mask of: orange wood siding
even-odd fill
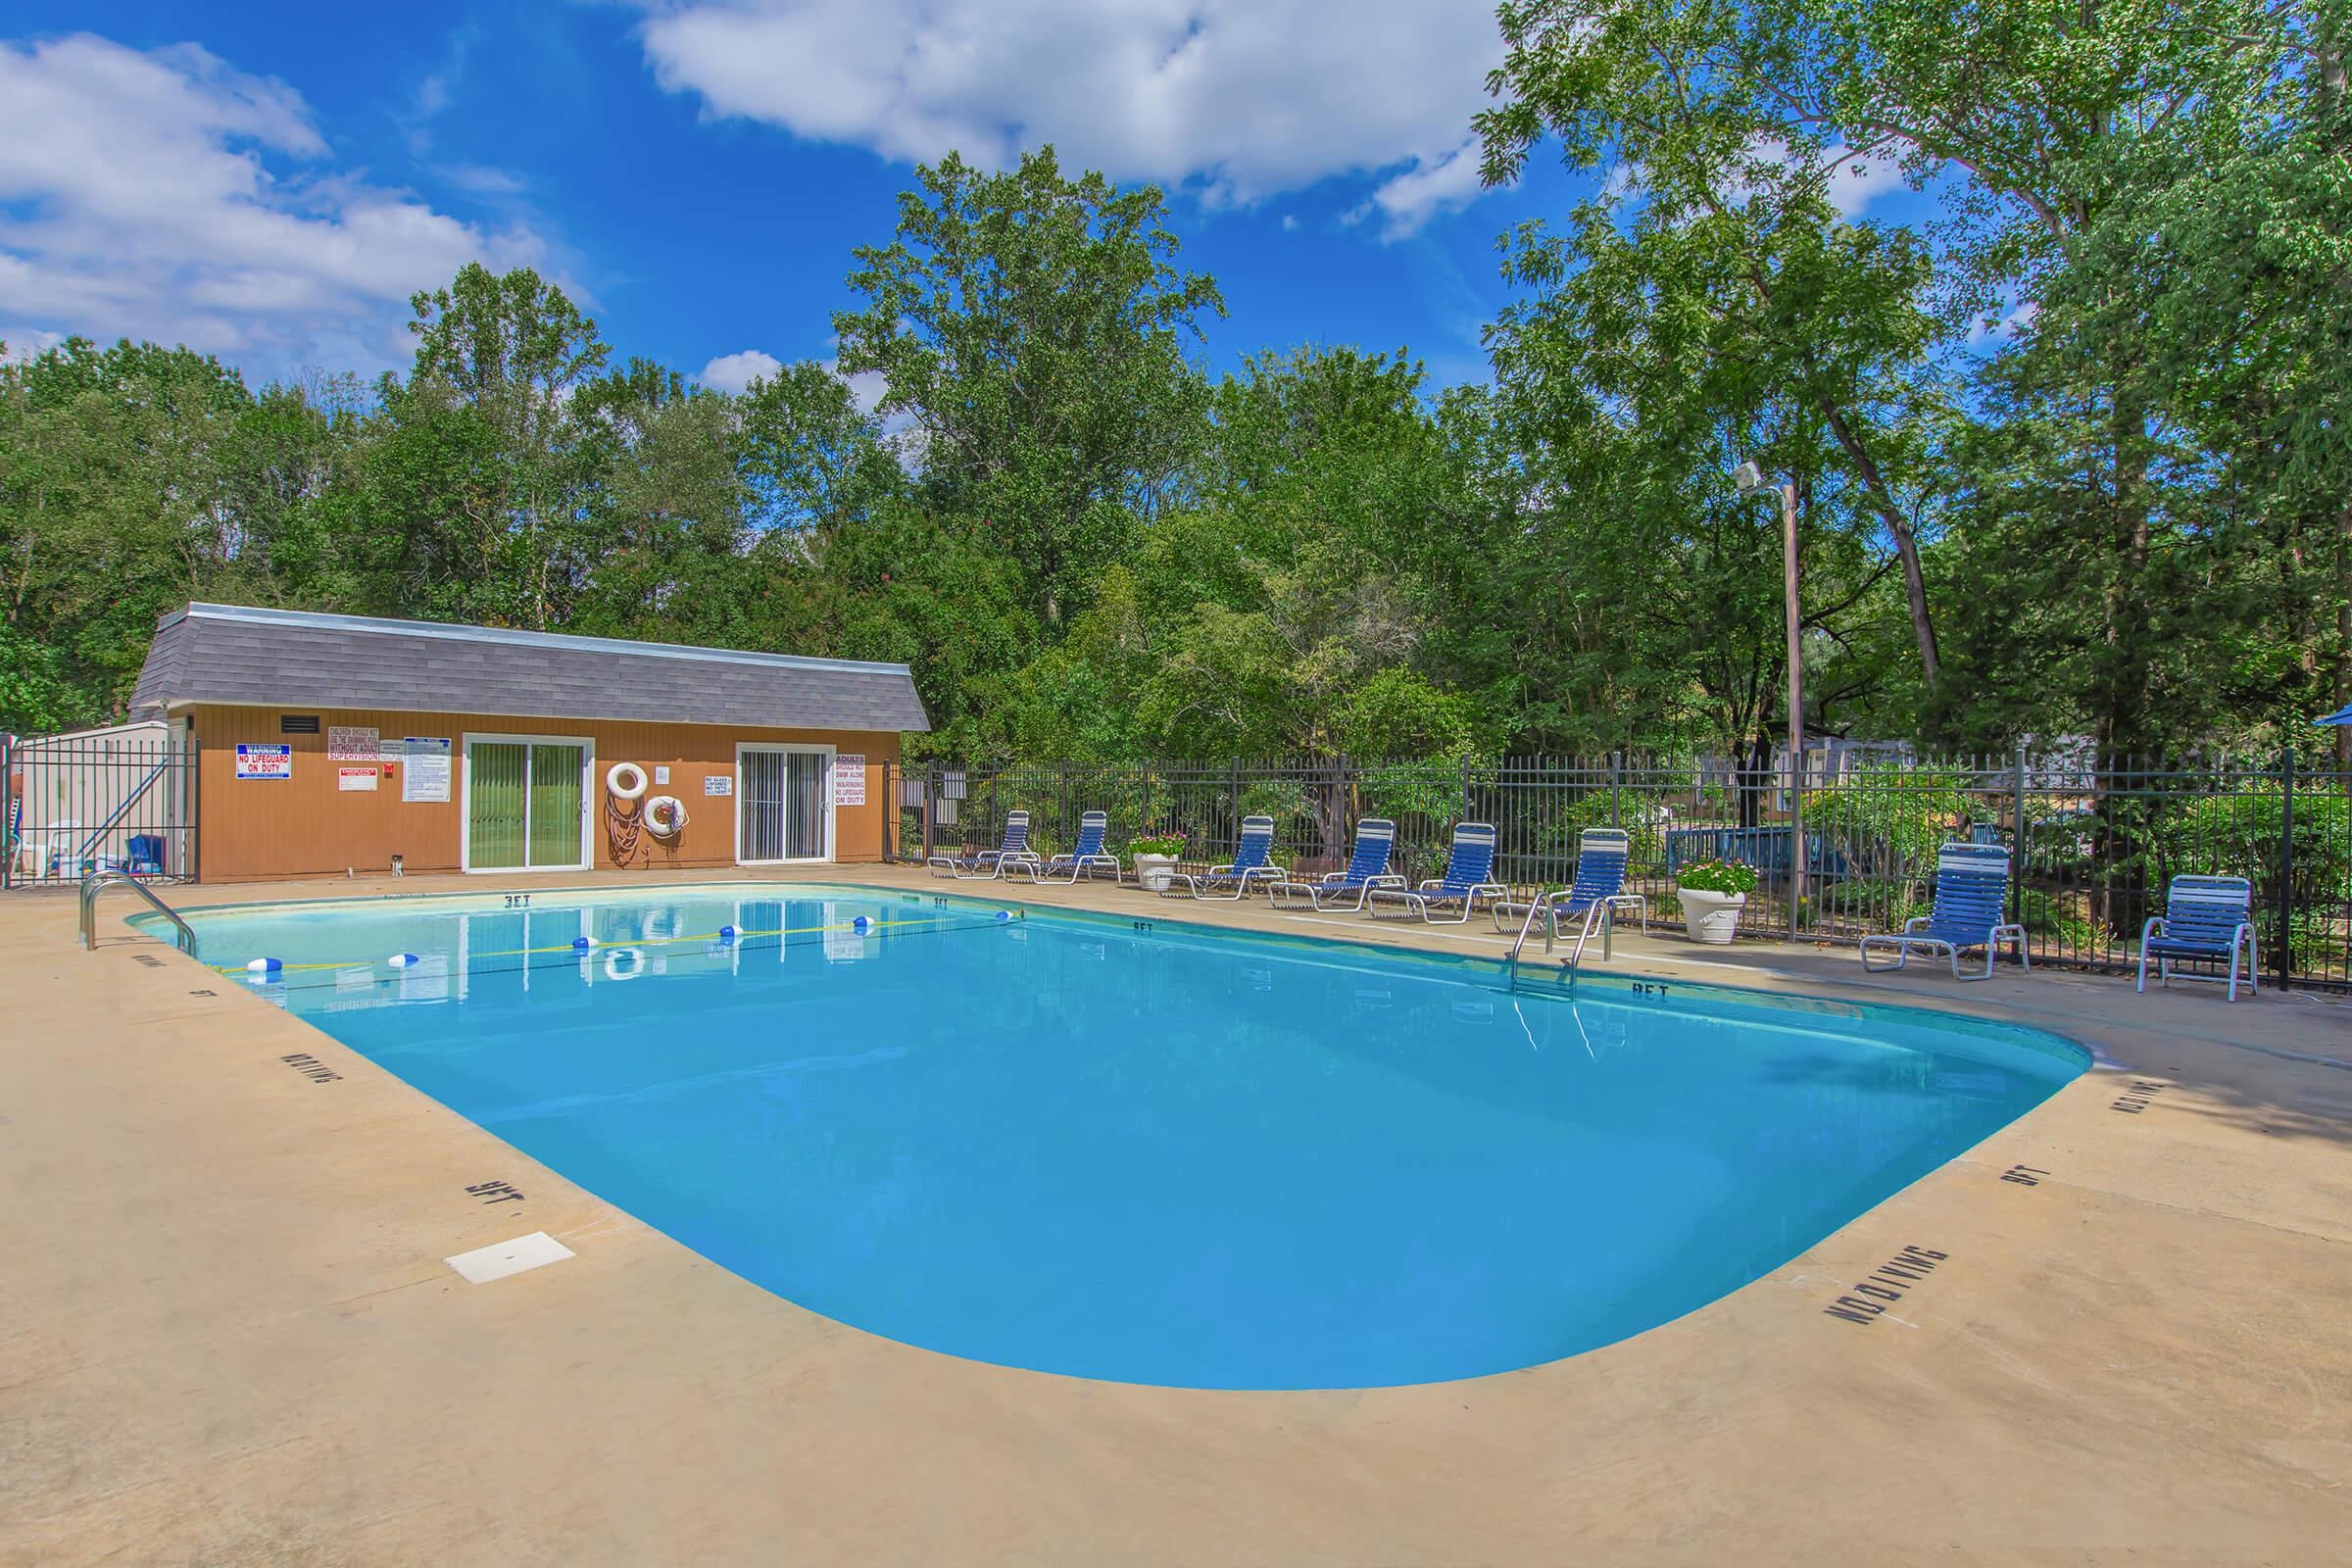
[[[738,743],[822,745],[866,759],[865,805],[835,807],[835,861],[848,864],[881,859],[887,812],[884,764],[898,760],[901,740],[895,732],[829,731],[371,710],[207,707],[188,710],[199,748],[199,874],[208,882],[334,874],[346,868],[383,871],[395,854],[414,871],[458,870],[462,865],[466,735],[582,737],[591,741],[590,836],[598,867],[616,867],[607,814],[606,772],[617,761],[670,769],[668,784],[649,784],[645,799],[665,794],[682,801],[690,818],[682,832],[666,842],[641,831],[624,868],[652,871],[734,865]],[[436,737],[451,741],[450,799],[444,803],[403,802],[399,763],[382,764],[374,791],[342,791],[338,769],[369,764],[328,759],[329,729],[338,726],[374,727],[382,738]],[[281,781],[238,780],[234,771],[238,743],[290,746],[294,755],[292,778]],[[317,713],[317,734],[280,734],[281,712]],[[713,775],[730,779],[730,795],[706,797],[704,780]]]

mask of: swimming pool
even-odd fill
[[[1591,980],[1574,1003],[1503,993],[1494,963],[1312,940],[1250,937],[1176,923],[1127,895],[1106,917],[857,889],[736,885],[650,892],[385,900],[192,912],[207,962],[275,957],[287,967],[252,982],[320,1029],[584,1187],[760,1286],[834,1319],[931,1349],[1022,1368],[1140,1383],[1241,1390],[1390,1386],[1505,1371],[1588,1350],[1680,1316],[1756,1278],[2039,1102],[2088,1065],[2081,1049],[2031,1030],[1900,1009]]]

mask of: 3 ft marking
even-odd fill
[[[2000,1179],[2006,1182],[2028,1186],[2037,1186],[2039,1181],[2050,1174],[2048,1170],[2017,1164],[2004,1173]]]
[[[513,894],[505,896],[505,907],[510,908],[524,907],[530,906],[531,894]]]
[[[1949,1256],[1947,1252],[1907,1245],[1903,1250],[1823,1310],[1827,1314],[1844,1321],[1867,1326],[1890,1304],[1900,1301],[1911,1289]]]
[[[2151,1103],[2155,1096],[2168,1086],[2161,1083],[2147,1080],[2137,1080],[2132,1083],[2128,1091],[2111,1102],[2111,1110],[2132,1114],[2140,1114]]]
[[[298,1053],[281,1056],[281,1061],[293,1066],[313,1081],[320,1083],[340,1080],[342,1076],[308,1054]]]
[[[510,1200],[522,1201],[524,1195],[505,1181],[491,1181],[468,1185],[465,1190],[486,1204]]]

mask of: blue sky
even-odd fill
[[[581,295],[615,347],[689,370],[828,356],[853,245],[886,240],[913,164],[951,146],[990,163],[1051,139],[1070,164],[1170,186],[1185,266],[1216,275],[1230,307],[1205,352],[1219,369],[1255,350],[1313,342],[1412,349],[1446,382],[1484,375],[1477,331],[1503,297],[1493,240],[1514,219],[1566,208],[1570,181],[1544,170],[1524,189],[1479,195],[1462,149],[1499,47],[1486,1],[1149,0],[1117,8],[1043,0],[683,0],[662,4],[340,7],[309,3],[203,9],[162,4],[20,5],[1,62],[0,150],[0,331],[18,353],[68,333],[188,341],[264,377],[405,363],[405,294],[443,281],[463,259],[533,264]]]
[[[1494,238],[1518,220],[1566,213],[1583,182],[1540,157],[1521,186],[1482,192],[1469,129],[1501,48],[1488,0],[638,0],[369,7],[257,2],[212,11],[172,3],[21,3],[0,45],[0,337],[19,355],[71,334],[187,342],[263,378],[405,367],[409,293],[445,282],[465,261],[534,266],[581,299],[620,356],[642,355],[726,386],[772,360],[826,359],[854,245],[886,242],[913,166],[952,149],[995,168],[1049,140],[1066,165],[1169,188],[1185,266],[1218,278],[1231,316],[1211,325],[1205,359],[1218,370],[1254,352],[1312,343],[1411,350],[1443,384],[1485,377],[1479,330],[1504,300]],[[1917,203],[1884,169],[1839,178],[1842,207]]]

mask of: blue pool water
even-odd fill
[[[1503,1371],[1588,1350],[1679,1316],[1755,1278],[2034,1105],[2088,1064],[2081,1050],[2035,1032],[1919,1013],[1591,981],[1576,1004],[1499,992],[1494,962],[1404,956],[1327,942],[1248,939],[1172,924],[1168,906],[1106,893],[1117,916],[995,919],[993,908],[870,892],[725,887],[610,896],[539,894],[526,911],[479,895],[195,914],[207,962],[276,956],[289,967],[261,986],[299,1015],[531,1155],[740,1275],[821,1314],[913,1345],[1006,1365],[1149,1384],[1253,1389],[1395,1385]]]

